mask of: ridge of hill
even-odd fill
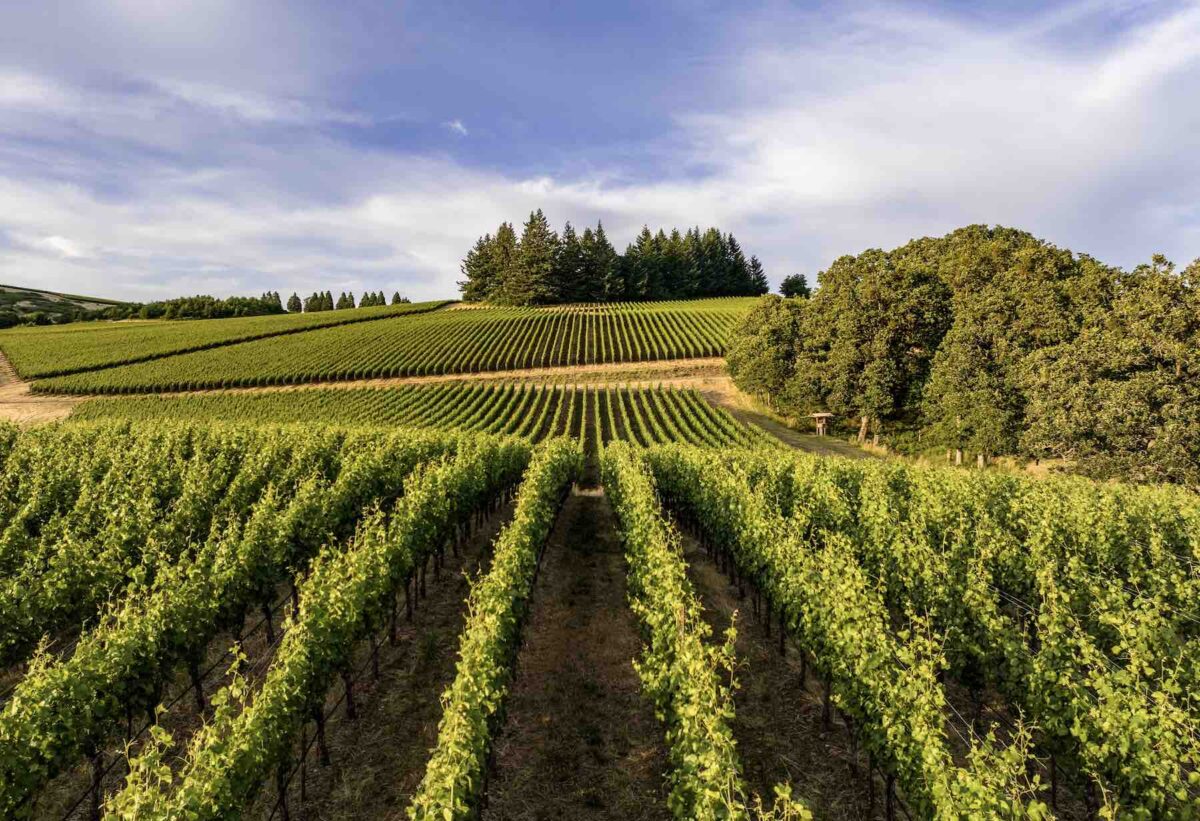
[[[94,311],[113,306],[129,304],[121,301],[103,298],[70,294],[20,286],[0,284],[0,326],[17,322],[37,313],[43,314],[51,321],[83,311]]]

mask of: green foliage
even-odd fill
[[[408,813],[409,818],[433,821],[476,818],[486,775],[493,734],[500,726],[520,644],[521,629],[529,610],[532,588],[543,546],[548,539],[560,506],[582,469],[582,453],[577,444],[558,438],[537,448],[520,486],[513,518],[497,539],[491,566],[484,578],[472,586],[468,601],[469,617],[459,638],[459,659],[456,678],[442,695],[443,713],[439,724],[438,739]]]
[[[227,487],[228,501],[216,515],[216,524],[190,554],[151,573],[132,572],[133,585],[126,595],[113,598],[96,625],[83,632],[69,657],[37,653],[0,712],[0,813],[8,818],[29,811],[29,799],[36,790],[98,744],[135,712],[153,711],[162,688],[177,669],[202,657],[209,642],[223,630],[239,628],[249,607],[271,600],[279,583],[303,570],[322,543],[347,539],[365,510],[375,504],[387,504],[401,493],[405,476],[418,464],[459,448],[464,440],[454,436],[416,433],[345,432],[313,427],[306,429],[282,428],[261,435],[272,440],[265,488],[257,471]],[[61,429],[65,448],[81,435],[92,435],[101,442],[127,428],[91,425]]]
[[[538,308],[492,307],[434,312],[430,303],[392,308],[370,308],[338,313],[352,319],[421,313],[392,322],[354,322],[301,334],[274,334],[271,338],[121,367],[36,382],[34,391],[81,393],[127,393],[299,383],[303,382],[471,372],[610,362],[622,362],[722,355],[731,329],[751,305],[747,299],[718,299],[702,301]],[[102,343],[83,336],[71,340],[94,350]],[[273,321],[314,321],[311,317],[287,315]],[[0,331],[0,346],[8,348],[16,338]],[[48,336],[38,339],[49,357]],[[186,337],[174,337],[176,346],[186,344]],[[93,356],[114,357],[110,349]]]
[[[349,546],[331,543],[323,551],[300,586],[300,602],[257,695],[248,703],[238,681],[223,704],[237,706],[223,710],[193,737],[180,774],[169,779],[140,778],[107,801],[107,817],[137,819],[173,818],[213,819],[237,816],[273,771],[292,756],[292,740],[315,710],[323,709],[326,693],[337,675],[346,671],[355,644],[377,630],[392,607],[396,592],[411,574],[455,535],[455,527],[517,482],[530,457],[528,447],[510,441],[479,439],[461,442],[454,457],[423,466],[404,482],[404,494],[388,518],[378,511],[366,512]],[[136,763],[131,770],[144,774],[150,767]]]
[[[606,491],[619,520],[629,571],[629,600],[644,633],[645,649],[635,666],[659,719],[664,722],[670,763],[668,804],[674,818],[700,820],[767,818],[758,800],[756,813],[748,802],[730,722],[733,716],[732,684],[735,661],[733,647],[736,629],[731,627],[720,645],[710,644],[711,630],[703,619],[700,603],[688,580],[677,535],[663,518],[656,498],[655,483],[639,453],[625,445],[614,445],[603,450],[602,470]],[[777,791],[776,816],[808,820],[812,815],[784,789]]]
[[[573,302],[681,299],[765,294],[769,286],[761,264],[755,256],[747,260],[735,238],[710,227],[702,234],[697,227],[683,234],[674,228],[669,236],[661,229],[653,235],[647,226],[620,257],[606,237],[602,224],[579,235],[568,221],[560,238],[551,229],[540,208],[531,214],[518,241],[510,223],[502,223],[495,236],[486,233],[468,252],[461,265],[465,279],[458,283],[466,302],[484,301],[515,306]]]
[[[1200,332],[1199,263],[1179,276],[1163,257],[1128,274],[1012,229],[971,225],[938,239],[920,239],[886,253],[877,249],[838,259],[820,275],[821,286],[799,313],[798,341],[781,351],[770,348],[771,330],[765,317],[738,330],[729,347],[740,356],[731,371],[744,390],[768,394],[778,408],[798,416],[823,410],[860,423],[860,436],[897,429],[918,431],[919,449],[957,448],[986,457],[1008,454],[1064,459],[1095,476],[1122,476],[1200,484],[1200,391],[1195,389]],[[790,373],[784,385],[774,376]]]
[[[780,287],[780,294],[786,298],[807,298],[811,296],[811,290],[804,275],[797,273],[786,276],[782,281]]]
[[[1021,382],[1028,398],[1027,427],[1020,435],[1023,450],[1034,455],[1071,460],[1084,472],[1100,476],[1118,476],[1141,481],[1170,481],[1200,486],[1200,261],[1179,275],[1160,257],[1121,278],[1111,304],[1089,316],[1077,338],[1034,352],[1022,365]]]
[[[453,383],[392,388],[339,389],[162,397],[134,397],[92,400],[76,408],[72,420],[135,420],[140,422],[201,420],[235,422],[252,419],[256,422],[388,426],[447,429],[517,436],[536,442],[555,436],[579,437],[590,451],[598,443],[620,438],[638,444],[681,442],[719,447],[763,444],[773,440],[756,428],[741,424],[726,412],[709,404],[696,391],[651,388],[561,387],[530,384],[492,384]],[[599,408],[590,427],[581,423],[594,403]]]
[[[788,393],[791,389],[798,349],[803,339],[806,306],[802,301],[782,299],[770,295],[762,298],[733,333],[726,357],[728,372],[742,390],[758,396],[773,405],[786,405]]]
[[[395,308],[378,308],[333,315],[290,314],[201,321],[106,323],[86,323],[40,328],[14,328],[0,332],[0,347],[23,378],[38,378],[77,373],[129,363],[141,362],[186,352],[203,350],[246,341],[290,334],[321,328],[388,318],[431,311],[444,306],[445,302],[431,302]]]
[[[1192,818],[1199,809],[1192,772],[1200,754],[1194,703],[1198,672],[1194,614],[1200,611],[1200,584],[1194,578],[1200,499],[1179,489],[1138,487],[1064,478],[1035,481],[997,474],[923,469],[893,462],[852,462],[779,453],[726,453],[715,466],[708,453],[675,447],[648,451],[666,500],[718,546],[727,546],[742,574],[789,614],[789,628],[831,685],[835,700],[904,786],[906,801],[924,794],[936,809],[974,808],[980,817],[1005,817],[1004,805],[1035,810],[1023,772],[1030,742],[1056,758],[1060,771],[1099,785],[1108,817]],[[931,677],[938,670],[972,692],[995,691],[1032,724],[1005,749],[978,738],[967,767],[938,774],[935,738],[944,735],[942,709],[929,710],[925,698],[943,699]],[[904,671],[879,675],[872,665],[888,665],[886,625],[914,625],[896,636],[918,653],[906,657],[895,651]],[[926,717],[898,712],[885,725],[913,727],[872,741],[869,729],[887,702],[896,710],[926,710]],[[844,642],[831,644],[840,603],[857,601]],[[924,684],[906,693],[923,657],[933,659]],[[925,753],[915,756],[913,744],[925,744]]]

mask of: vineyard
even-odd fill
[[[1192,698],[1200,683],[1200,500],[1185,491],[815,457],[769,446],[686,390],[442,385],[384,390],[331,390],[105,400],[65,425],[1,433],[0,591],[0,813],[7,817],[211,818],[302,813],[353,746],[351,727],[383,697],[384,672],[420,648],[423,611],[464,561],[476,580],[439,606],[457,621],[441,673],[424,686],[440,688],[440,719],[404,743],[410,764],[381,790],[391,813],[417,819],[491,817],[489,785],[506,782],[508,724],[522,725],[522,659],[551,627],[529,625],[539,606],[539,572],[564,516],[597,539],[609,527],[620,540],[628,608],[623,627],[643,650],[628,660],[661,730],[640,743],[661,749],[648,818],[1088,818],[1193,818],[1200,812],[1200,717]],[[764,765],[741,716],[767,710],[780,725],[797,712],[809,717],[802,744],[824,749],[848,808],[833,812],[821,784],[833,774]],[[794,681],[791,700],[747,701],[766,658]],[[577,493],[587,449],[599,453],[604,498]],[[726,598],[748,615],[721,625],[717,612]]]
[[[749,309],[752,299],[726,298],[697,301],[564,306],[548,308],[479,308],[468,310],[439,310],[374,322],[359,322],[221,346],[137,363],[35,381],[34,391],[85,394],[113,394],[292,384],[326,381],[449,374],[603,363],[622,363],[722,355],[730,332]],[[54,342],[38,336],[36,351],[7,341],[6,332],[0,334],[0,345],[27,374],[35,354],[52,358]],[[79,332],[63,336],[65,350],[89,337]],[[211,320],[210,325],[249,320]],[[115,343],[87,341],[104,349]],[[386,309],[358,309],[350,314]]]
[[[121,419],[143,421],[203,419],[236,423],[247,419],[277,423],[317,423],[435,428],[518,436],[536,443],[548,437],[567,436],[582,439],[590,452],[598,444],[622,439],[640,445],[678,442],[718,447],[769,444],[774,441],[753,427],[740,424],[724,410],[712,406],[693,390],[542,385],[445,383],[436,385],[389,388],[316,389],[269,392],[220,393],[162,397],[153,396],[93,399],[77,408],[73,418],[84,420]]]
[[[139,362],[257,339],[427,312],[444,306],[444,301],[326,312],[260,316],[213,320],[165,320],[75,323],[66,325],[13,328],[0,332],[0,347],[21,377],[32,379],[74,373]]]
[[[211,320],[205,349],[186,354],[188,322],[22,332],[26,367],[81,369],[34,387],[112,393],[245,385],[227,390],[82,399],[65,422],[26,430],[0,424],[0,817],[66,819],[382,818],[437,819],[1019,819],[1200,819],[1200,500],[1188,490],[808,454],[786,447],[700,376],[677,387],[539,380],[530,368],[719,355],[745,303],[725,300],[527,309],[418,306],[328,328],[274,328],[273,336],[239,343]],[[509,369],[525,374],[324,387],[292,383]],[[117,365],[91,334],[129,334],[137,364]]]

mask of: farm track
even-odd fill
[[[30,390],[30,383],[20,378],[5,355],[0,351],[0,420],[7,420],[23,426],[41,424],[57,421],[68,416],[75,407],[86,399],[82,397],[59,395],[32,394]]]
[[[769,805],[775,783],[792,783],[795,794],[807,802],[817,819],[836,821],[884,817],[882,802],[883,781],[877,782],[875,812],[869,813],[865,758],[851,755],[844,723],[834,715],[829,730],[823,730],[821,686],[811,677],[802,685],[799,659],[792,646],[781,656],[775,631],[769,637],[762,622],[752,616],[751,596],[739,599],[738,590],[719,570],[697,541],[684,533],[681,537],[690,579],[701,600],[704,618],[714,630],[714,641],[720,641],[736,615],[737,688],[734,695],[735,715],[731,724],[748,787]]]
[[[662,731],[644,697],[632,661],[640,652],[640,639],[626,599],[626,576],[614,513],[600,490],[576,490],[563,507],[549,541],[534,594],[533,609],[518,660],[517,677],[507,704],[507,720],[495,746],[495,768],[488,784],[484,821],[575,819],[658,819],[669,817],[662,775],[667,767]]]

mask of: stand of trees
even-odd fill
[[[903,449],[984,461],[996,455],[1065,459],[1089,475],[1200,484],[1200,259],[1181,273],[1161,255],[1130,273],[1054,246],[1027,233],[1003,227],[969,226],[938,239],[924,238],[888,252],[877,250],[840,258],[818,276],[820,286],[810,298],[767,298],[753,311],[731,341],[727,364],[739,387],[767,399],[778,411],[801,416],[821,409],[853,422],[860,440],[885,434]]]
[[[714,228],[652,233],[646,226],[624,254],[618,254],[606,236],[602,223],[579,234],[569,222],[560,235],[553,231],[540,208],[531,214],[519,238],[512,224],[503,222],[496,232],[479,238],[460,266],[465,278],[458,283],[465,301],[515,305],[676,299],[766,294],[769,284],[757,257],[747,258],[736,239]]]
[[[315,292],[302,300],[295,292],[288,300],[288,312],[302,311],[306,313],[367,307],[383,306],[389,304],[383,291],[375,292],[365,292],[357,304],[353,292],[342,292],[335,301],[330,291]],[[391,305],[408,304],[412,301],[395,291],[391,299]]]
[[[268,291],[257,297],[230,297],[222,299],[206,295],[198,295],[140,304],[132,303],[109,307],[79,318],[113,320],[134,318],[143,319],[206,319],[253,316],[285,313],[279,293]]]

